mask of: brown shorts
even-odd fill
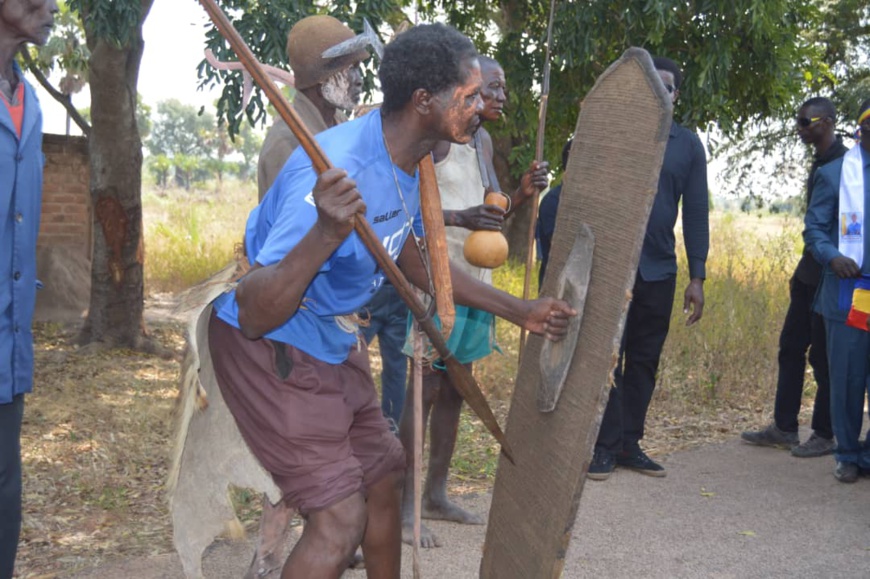
[[[383,417],[372,378],[366,348],[353,349],[345,363],[334,365],[321,361],[289,345],[267,339],[249,340],[237,329],[221,320],[213,312],[209,328],[209,345],[219,387],[245,441],[281,490],[287,503],[299,509],[303,514],[325,508],[359,491],[365,493],[367,488],[391,472],[404,470],[405,452]],[[283,347],[286,353],[283,357],[278,350]]]

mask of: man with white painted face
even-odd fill
[[[347,115],[359,102],[363,84],[360,63],[369,57],[368,51],[361,49],[332,58],[323,58],[323,52],[354,37],[354,33],[345,25],[333,17],[324,14],[303,18],[290,29],[287,42],[287,57],[295,78],[296,93],[292,105],[302,121],[313,135],[347,120]],[[259,200],[263,198],[288,159],[299,144],[298,140],[283,120],[278,117],[267,133],[258,161],[258,180]]]
[[[20,438],[25,396],[33,387],[33,343],[31,325],[36,295],[36,243],[39,230],[44,158],[42,152],[42,113],[33,88],[24,78],[14,56],[28,43],[42,45],[48,40],[58,8],[55,0],[0,0],[0,579],[10,579],[13,574],[21,525],[22,503],[22,473]]]
[[[360,63],[369,57],[368,51],[360,49],[332,58],[323,58],[324,51],[356,37],[354,32],[336,18],[326,15],[316,15],[301,19],[289,30],[286,49],[288,60],[294,75],[296,93],[292,105],[299,118],[313,135],[346,121],[347,115],[359,102],[362,89],[362,78]],[[246,578],[266,579],[277,574],[281,565],[280,555],[294,510],[281,503],[272,506],[264,494],[263,511],[256,551]],[[284,121],[279,116],[270,128],[263,143],[258,162],[258,193],[261,201],[300,142]]]

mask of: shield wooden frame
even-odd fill
[[[589,225],[595,240],[590,278],[578,340],[557,406],[553,412],[540,412],[536,403],[541,381],[539,362],[543,339],[532,335],[523,352],[507,424],[507,436],[514,451],[516,466],[501,457],[498,467],[479,577],[490,579],[560,578],[594,445],[609,392],[648,218],[657,191],[659,174],[671,124],[672,104],[647,51],[632,47],[602,74],[582,103],[563,186],[548,269],[541,295],[553,295],[581,224]]]

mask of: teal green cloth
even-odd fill
[[[501,352],[495,340],[495,317],[490,313],[477,309],[456,305],[455,323],[447,342],[447,346],[459,363],[466,364],[479,360],[489,355],[495,350]],[[409,313],[408,322],[408,335],[403,350],[406,355],[413,356],[413,342],[411,329],[413,322],[413,315]],[[438,357],[429,341],[424,339],[424,359],[430,360]],[[445,366],[440,358],[433,363],[433,367],[444,370]],[[436,315],[433,320],[440,331],[441,325],[440,318]]]

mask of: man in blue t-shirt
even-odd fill
[[[381,412],[355,314],[383,284],[384,274],[353,229],[355,219],[366,219],[385,248],[411,282],[422,288],[429,288],[423,254],[415,238],[421,229],[417,164],[441,140],[467,144],[479,124],[481,76],[476,50],[468,39],[445,25],[424,25],[406,31],[387,46],[379,73],[385,100],[380,110],[317,135],[317,141],[336,167],[317,176],[305,151],[296,150],[259,206],[249,216],[245,239],[251,268],[234,291],[217,300],[209,328],[209,344],[219,387],[246,443],[273,478],[288,505],[298,508],[309,521],[284,566],[284,575],[315,578],[340,576],[358,546],[362,544],[368,578],[398,578],[401,555],[400,493],[405,454]],[[565,302],[549,298],[525,302],[451,269],[456,303],[484,309],[554,340],[563,337],[573,311]]]

